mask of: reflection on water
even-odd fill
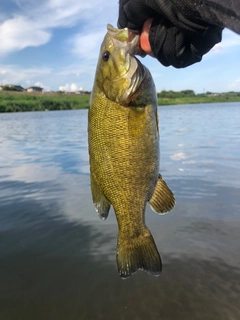
[[[239,120],[240,104],[217,104],[215,105],[177,106],[159,108],[161,128],[161,172],[176,196],[177,202],[176,209],[166,216],[158,216],[147,207],[146,222],[153,234],[163,260],[163,273],[158,279],[141,272],[124,281],[118,277],[115,259],[117,235],[117,226],[113,211],[105,222],[100,221],[93,208],[90,194],[87,143],[87,111],[40,112],[16,114],[0,114],[0,304],[0,320],[24,319],[29,320],[66,319],[70,320],[87,319],[107,319],[213,320],[240,319],[239,301],[240,293],[240,234],[240,199],[239,195],[240,181],[240,154],[239,147],[240,125]]]

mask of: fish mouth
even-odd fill
[[[133,56],[134,55],[139,55],[142,57],[146,56],[146,53],[141,49],[140,44],[140,32],[135,30],[131,30],[127,28],[120,29],[116,28],[115,28],[110,24],[108,24],[107,27],[108,33],[112,39],[115,39],[125,44],[127,48],[126,47],[128,53]]]

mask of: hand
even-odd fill
[[[184,68],[197,62],[201,61],[203,55],[207,53],[215,44],[221,41],[222,33],[223,28],[205,21],[201,16],[194,1],[188,0],[120,0],[119,5],[119,13],[118,26],[122,28],[126,27],[133,30],[144,30],[145,37],[140,36],[140,44],[145,52],[155,57],[165,66],[173,66],[177,68]]]

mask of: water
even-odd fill
[[[146,221],[154,237],[163,261],[163,273],[157,278],[141,272],[124,281],[118,276],[115,257],[117,234],[117,224],[113,211],[105,222],[100,221],[92,205],[89,183],[89,171],[87,145],[87,110],[0,114],[0,320],[7,320],[54,320],[104,319],[165,320],[240,320],[239,300],[240,296],[240,116],[240,103],[224,104],[194,105],[159,107],[161,129],[161,172],[177,199],[176,209],[167,215],[160,217],[147,208]]]

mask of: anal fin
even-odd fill
[[[158,180],[153,194],[150,200],[149,199],[150,206],[152,210],[159,214],[164,214],[170,211],[174,208],[175,204],[175,199],[174,195],[160,174],[159,175]]]

